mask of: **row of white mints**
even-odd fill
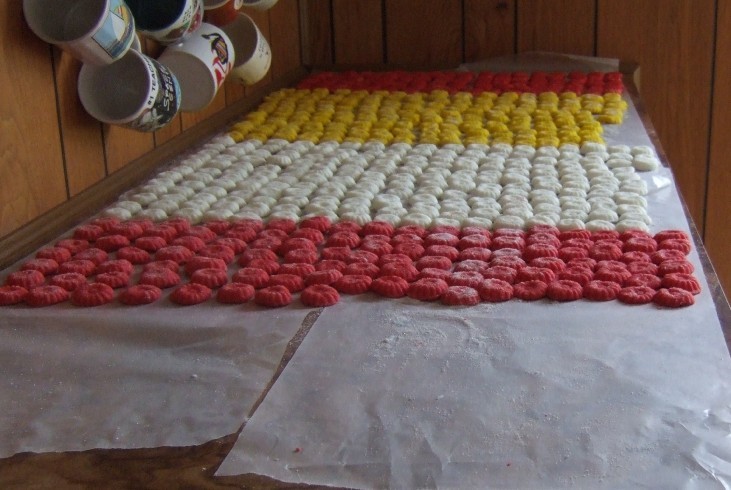
[[[372,220],[388,221],[394,225],[414,224],[426,227],[436,225],[526,228],[535,224],[557,225],[561,229],[617,230],[648,229],[651,221],[647,213],[646,184],[635,172],[655,170],[660,164],[651,146],[607,146],[596,143],[537,148],[502,144],[486,145],[385,145],[381,142],[349,143],[270,140],[264,142],[249,140],[237,143],[227,135],[221,135],[184,156],[144,184],[127,192],[102,214],[123,219],[142,217],[158,221],[173,217],[184,217],[194,223],[211,220],[252,218],[259,219],[283,218],[297,220],[312,216],[328,216],[332,221],[349,220],[362,224]]]

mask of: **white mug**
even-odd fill
[[[147,36],[163,44],[173,44],[179,42],[197,30],[203,19],[203,5],[202,0],[127,0],[129,6],[135,17],[138,30]]]
[[[231,78],[245,85],[251,85],[261,80],[267,73],[271,65],[272,56],[270,46],[263,34],[250,17],[245,14],[240,13],[235,20],[225,25],[222,29],[232,41],[236,55],[236,62],[231,73]]]
[[[88,113],[104,123],[119,125],[139,131],[154,131],[164,126],[174,118],[180,108],[181,92],[177,79],[171,71],[155,60],[135,50],[129,50],[125,56],[115,63],[104,66],[84,64],[80,71],[78,81],[78,91],[82,104]]]
[[[135,33],[135,19],[124,0],[98,0],[94,1],[84,0],[24,0],[23,5],[24,14],[30,28],[39,37],[45,41],[57,45],[85,63],[100,65],[111,64],[124,56],[134,41]]]
[[[182,95],[181,109],[185,111],[197,111],[202,109],[212,102],[218,90],[222,85],[234,66],[235,58],[234,48],[230,39],[220,28],[204,22],[197,31],[185,39],[182,43],[167,47],[157,60],[169,68],[176,76],[180,83]]]

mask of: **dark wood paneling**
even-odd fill
[[[104,127],[104,137],[106,153],[107,169],[108,174],[115,172],[140,157],[154,149],[155,145],[154,137],[152,133],[146,133],[128,129],[118,126],[111,125]]]
[[[729,245],[731,241],[731,199],[728,194],[731,187],[731,163],[726,145],[731,139],[731,65],[731,0],[719,0],[718,5],[715,75],[714,82],[710,162],[706,206],[705,243],[727,296],[731,296],[731,255]]]
[[[409,0],[387,0],[386,5],[386,61],[391,64],[406,66],[455,66],[461,63],[463,47],[462,36],[462,0],[424,0],[417,3]]]
[[[383,12],[381,2],[370,0],[333,0],[333,18],[338,20],[334,25],[334,38],[335,62],[342,64],[368,65],[384,63]]]
[[[641,95],[669,159],[683,195],[698,226],[703,225],[707,169],[711,87],[713,47],[714,2],[691,0],[664,0],[660,9],[657,2],[632,0],[599,0],[598,25],[598,55],[637,62],[641,68]]]
[[[57,113],[52,57],[52,52],[48,45],[37,39],[24,23],[21,1],[0,2],[0,89],[0,188],[0,237],[8,233],[67,199],[67,191]]]
[[[269,17],[270,41],[273,57],[271,71],[274,78],[278,77],[294,70],[301,66],[300,32],[299,11],[299,2],[295,0],[281,0],[269,10]]]
[[[59,103],[59,117],[61,126],[67,179],[68,179],[69,194],[73,196],[106,177],[106,172],[102,134],[102,124],[86,113],[79,100],[77,88],[77,80],[80,69],[81,63],[64,51],[54,47],[54,65]]]
[[[300,2],[302,21],[302,49],[303,63],[307,66],[325,66],[333,64],[333,6],[331,0],[303,0]],[[358,2],[354,0],[350,3],[354,4]]]
[[[596,5],[595,0],[519,0],[517,9],[518,21],[518,51],[545,51],[585,55],[593,55],[595,43],[595,13]]]
[[[218,92],[212,102],[202,110],[194,112],[182,112],[182,119],[183,131],[185,131],[214,115],[226,107],[226,96],[225,89],[222,87]]]
[[[516,49],[515,40],[516,0],[464,0],[465,58],[466,62],[478,61],[493,57],[513,54]]]

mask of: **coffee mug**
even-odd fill
[[[163,44],[173,44],[180,41],[197,30],[203,20],[203,5],[202,0],[126,0],[135,17],[138,30],[145,35]]]
[[[241,0],[204,0],[204,20],[209,23],[219,26],[223,26],[235,20],[236,20],[238,12],[244,2]]]
[[[266,10],[274,6],[277,2],[277,0],[243,0],[243,6],[252,8],[258,10]]]
[[[177,79],[170,70],[155,60],[135,50],[129,50],[125,56],[112,65],[100,66],[84,64],[80,71],[78,81],[78,92],[83,106],[90,115],[105,123],[118,125],[145,132],[154,131],[164,126],[174,118],[180,108],[181,92]]]
[[[250,17],[245,14],[240,13],[233,22],[227,24],[221,28],[230,38],[234,47],[236,62],[231,73],[231,78],[245,85],[251,85],[262,79],[270,69],[272,56],[270,46],[263,34]]]
[[[135,34],[135,20],[125,0],[55,0],[24,0],[23,5],[24,14],[30,28],[39,37],[49,43],[57,45],[85,63],[97,65],[108,65],[118,60],[126,54],[133,42]]]
[[[214,99],[218,90],[222,85],[234,66],[235,56],[233,44],[227,35],[219,28],[210,24],[203,22],[197,31],[185,39],[182,43],[167,47],[160,56],[158,60],[175,74],[180,83],[182,95],[181,109],[185,111],[196,111],[204,108]]]

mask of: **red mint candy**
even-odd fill
[[[228,279],[226,270],[224,270],[213,268],[201,268],[203,269],[198,269],[191,274],[191,283],[201,284],[211,289],[217,288],[227,283]]]
[[[284,286],[280,285],[276,285],[256,291],[254,299],[255,303],[262,306],[271,307],[282,307],[291,303],[292,299],[291,292]]]
[[[184,306],[189,306],[202,303],[208,300],[212,295],[211,289],[201,284],[193,283],[189,283],[176,288],[170,296],[170,300],[175,303]]]
[[[549,298],[555,301],[574,301],[582,298],[583,294],[583,288],[581,284],[570,280],[560,279],[549,283],[546,295]]]
[[[453,306],[473,306],[479,304],[481,299],[479,293],[476,289],[466,286],[454,285],[449,287],[445,293],[441,297],[442,304]]]
[[[28,294],[24,297],[25,301],[29,306],[38,307],[54,305],[67,300],[69,296],[69,292],[59,286],[50,285],[36,287],[28,291]]]
[[[254,297],[255,291],[254,287],[248,284],[235,282],[223,285],[217,292],[216,299],[219,303],[228,304],[240,304],[245,303]]]
[[[114,298],[114,291],[112,287],[103,283],[98,282],[94,283],[81,285],[74,290],[71,294],[71,303],[77,306],[90,307],[99,306],[111,302]]]
[[[322,307],[334,305],[338,302],[340,297],[338,291],[334,288],[325,284],[314,284],[305,288],[300,295],[300,300],[305,306],[316,307]]]
[[[617,294],[617,299],[621,302],[628,304],[645,304],[651,302],[655,294],[655,290],[646,286],[629,286],[621,289]]]
[[[410,297],[422,301],[433,301],[439,299],[447,290],[449,286],[445,280],[431,277],[423,277],[410,284],[406,294]]]
[[[234,273],[232,277],[232,282],[248,284],[257,289],[266,286],[269,281],[269,275],[265,270],[252,267],[245,267]]]
[[[67,273],[57,274],[49,278],[49,284],[52,285],[61,287],[68,291],[72,291],[81,285],[86,283],[87,279],[83,274],[71,272]]]
[[[331,285],[336,281],[343,276],[343,273],[334,269],[329,270],[317,271],[309,273],[305,278],[305,285],[308,286],[316,284],[322,284]]]
[[[0,287],[0,306],[7,306],[17,304],[23,302],[28,293],[27,289],[21,286],[15,285],[5,285]]]
[[[544,281],[536,280],[530,280],[513,285],[513,289],[514,297],[520,299],[527,301],[534,301],[545,297],[549,286]]]
[[[125,259],[134,264],[143,264],[149,262],[151,259],[150,253],[138,247],[132,246],[127,247],[123,247],[117,251],[117,258],[121,259]]]
[[[119,296],[119,301],[124,304],[133,306],[136,305],[140,305],[149,304],[159,299],[162,293],[161,289],[155,286],[138,284],[130,287],[123,291]]]
[[[510,300],[513,296],[513,286],[509,283],[503,280],[496,278],[491,278],[489,279],[485,279],[481,284],[478,289],[481,299],[488,302],[501,302]]]
[[[370,290],[382,296],[393,298],[399,298],[405,296],[409,285],[407,281],[401,277],[397,276],[382,276],[372,281]]]
[[[336,281],[333,285],[338,291],[344,294],[361,294],[366,292],[369,290],[372,283],[372,278],[366,275],[345,275]]]
[[[675,308],[690,306],[694,304],[694,298],[692,293],[680,288],[673,287],[669,288],[663,288],[658,291],[653,298],[653,302],[659,306]]]
[[[59,266],[58,262],[52,259],[40,259],[32,259],[27,261],[21,265],[21,270],[36,270],[40,272],[45,276],[54,273],[58,270]]]

